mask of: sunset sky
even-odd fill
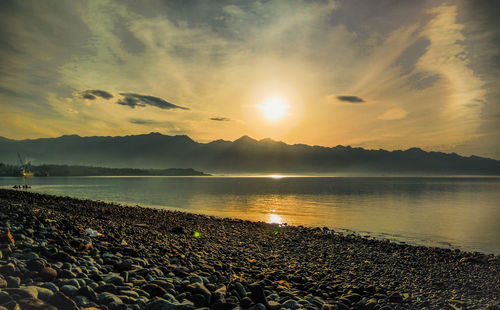
[[[500,5],[498,1],[291,1],[132,1],[1,1],[0,6],[0,136],[15,139],[54,137],[69,134],[88,136],[141,134],[155,131],[170,135],[185,134],[200,142],[222,139],[233,140],[245,134],[257,139],[270,138],[286,142],[328,146],[349,145],[373,149],[404,149],[412,147],[500,159]]]

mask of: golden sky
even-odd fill
[[[0,136],[21,139],[77,134],[82,136],[139,134],[154,131],[170,135],[185,134],[200,142],[222,139],[233,140],[245,134],[257,139],[270,138],[286,142],[328,146],[349,145],[375,149],[404,149],[412,147],[470,155],[474,154],[500,159],[500,110],[499,103],[500,43],[499,4],[494,1],[272,1],[110,1],[2,1],[0,15]],[[269,102],[279,102],[281,116],[271,121],[264,113]]]

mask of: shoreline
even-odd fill
[[[329,229],[342,234],[354,234],[367,239],[371,239],[415,246],[420,246],[443,249],[458,250],[465,252],[477,252],[486,255],[493,255],[500,256],[500,249],[491,250],[490,248],[486,249],[479,249],[470,247],[449,241],[436,239],[431,235],[426,238],[420,234],[406,234],[403,232],[384,232],[369,231],[362,229],[358,230],[346,227],[300,224],[294,224],[282,223],[286,226],[291,227],[322,228],[326,227]],[[85,200],[92,200],[127,207],[138,207],[149,208],[159,210],[178,211],[184,213],[224,219],[242,220],[267,224],[281,224],[255,220],[248,218],[241,218],[215,214],[201,210],[190,212],[178,207],[161,205],[138,203],[131,203],[126,201],[108,200],[102,200],[93,198],[70,196],[59,194],[39,192],[30,187],[26,189],[21,187],[15,188],[9,185],[0,186],[0,190],[12,190],[23,191],[27,190],[30,192],[63,198],[67,198]],[[211,175],[207,176],[80,176],[60,177],[63,178],[164,178],[217,178],[220,176]],[[255,178],[262,178],[271,179],[271,176],[260,176]],[[383,177],[387,179],[393,177]],[[253,175],[248,178],[254,178]]]
[[[285,226],[151,208],[138,207],[12,190],[0,189],[0,216],[14,238],[14,245],[2,237],[0,264],[0,306],[4,299],[21,304],[21,298],[13,298],[20,292],[2,286],[2,276],[7,286],[35,287],[37,301],[60,308],[63,302],[75,309],[89,307],[117,309],[191,309],[195,307],[261,309],[299,308],[376,309],[432,308],[469,309],[499,307],[500,293],[500,256],[442,248],[402,244],[319,228],[295,226]],[[85,231],[89,227],[105,236],[91,238]],[[40,273],[48,267],[58,274],[50,278]],[[36,259],[38,268],[30,268]]]

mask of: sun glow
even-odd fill
[[[266,118],[270,121],[277,121],[281,119],[286,115],[289,108],[289,104],[288,106],[281,97],[271,97],[264,102],[259,105],[258,106],[261,111]]]

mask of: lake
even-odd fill
[[[203,214],[293,225],[328,227],[343,231],[353,231],[364,235],[415,244],[456,248],[472,251],[500,254],[500,178],[460,177],[287,177],[274,176],[270,177],[45,177],[36,177],[29,180],[34,192],[116,202],[123,204],[172,209]],[[22,184],[22,178],[2,177],[0,181],[1,188],[10,188],[15,184]]]

